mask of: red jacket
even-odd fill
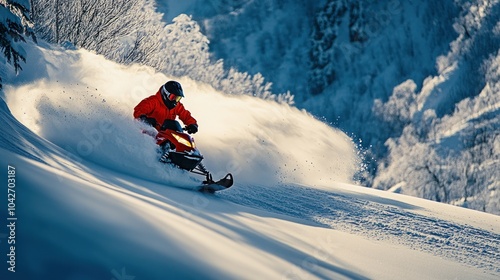
[[[147,117],[151,117],[155,119],[157,123],[155,127],[159,132],[161,126],[166,119],[175,120],[178,115],[179,118],[186,126],[192,124],[197,124],[197,120],[192,117],[190,112],[184,108],[183,104],[180,102],[172,109],[168,109],[164,103],[162,99],[160,91],[159,91],[154,95],[150,96],[142,100],[134,109],[134,118],[138,118],[142,115],[146,115]]]

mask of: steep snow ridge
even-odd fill
[[[172,78],[154,72],[149,68],[137,66],[126,67],[118,65],[85,51],[66,51],[42,49],[42,53],[49,66],[41,65],[35,66],[46,70],[51,79],[37,79],[21,86],[6,88],[7,103],[13,114],[24,124],[38,134],[82,159],[91,161],[115,170],[157,182],[166,182],[180,186],[194,183],[192,179],[174,179],[181,171],[169,169],[156,161],[156,146],[151,138],[140,133],[140,124],[132,119],[133,108],[142,99],[155,93],[161,84]],[[240,184],[257,184],[270,186],[278,182],[316,183],[341,182],[350,182],[358,167],[356,149],[350,139],[343,133],[315,119],[306,112],[292,107],[247,96],[229,96],[186,78],[179,78],[187,97],[182,101],[199,122],[200,130],[195,136],[198,146],[206,158],[205,164],[217,177],[232,171]],[[19,79],[25,81],[33,74],[25,70]],[[41,52],[33,49],[32,54]]]

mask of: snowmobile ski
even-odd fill
[[[196,190],[206,193],[213,193],[230,188],[233,184],[233,177],[231,173],[228,173],[225,177],[220,180],[216,182],[211,179],[212,178],[207,178],[207,181],[204,181],[200,186],[196,187]]]

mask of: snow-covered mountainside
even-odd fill
[[[25,70],[4,85],[0,101],[0,151],[1,179],[4,183],[0,213],[3,224],[12,226],[0,230],[1,279],[349,279],[442,279],[497,279],[500,275],[500,216],[353,185],[351,179],[359,166],[356,147],[345,134],[288,105],[246,96],[227,95],[186,77],[179,79],[185,88],[184,103],[199,120],[200,132],[195,135],[199,147],[205,155],[207,167],[218,173],[233,172],[237,183],[230,189],[210,196],[186,189],[200,179],[157,162],[155,143],[140,131],[142,125],[131,119],[132,107],[141,99],[153,93],[168,77],[147,67],[120,65],[84,50],[70,51],[53,47],[26,46],[28,55]],[[17,195],[7,203],[7,188]]]
[[[363,177],[363,185],[383,189],[390,189],[424,198],[493,213],[500,214],[500,112],[499,89],[500,1],[467,0],[423,1],[355,1],[345,0],[325,1],[269,0],[261,1],[239,0],[185,1],[183,5],[176,5],[176,1],[157,0],[159,10],[165,12],[165,20],[170,20],[180,13],[192,14],[210,41],[210,50],[216,59],[224,59],[225,66],[254,74],[259,72],[273,84],[273,90],[279,92],[292,91],[296,105],[333,124],[359,141],[366,150],[367,171]]]
[[[362,149],[364,167],[355,174],[363,186],[393,191],[496,214],[500,213],[500,128],[498,81],[500,30],[498,22],[500,1],[470,1],[357,1],[223,0],[200,1],[140,0],[129,1],[87,0],[82,3],[51,0],[34,0],[31,16],[34,21],[33,29],[41,39],[73,49],[81,48],[93,51],[119,63],[147,65],[159,72],[175,77],[187,77],[206,84],[225,94],[246,95],[293,105],[308,112],[347,133]],[[17,38],[19,32],[27,34],[31,26],[25,18],[17,22],[25,25],[8,29],[13,33],[5,38]],[[13,75],[14,71],[7,71],[0,60],[1,77]],[[8,15],[12,18],[23,13],[18,11]],[[20,3],[27,5],[28,1],[15,0]]]

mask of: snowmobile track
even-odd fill
[[[281,186],[271,187],[250,186],[245,188],[237,188],[222,195],[236,203],[318,223],[323,226],[363,235],[371,239],[384,240],[407,246],[413,249],[431,253],[489,271],[500,272],[499,260],[500,256],[500,235],[489,231],[464,224],[460,224],[437,218],[426,216],[413,212],[417,207],[403,202],[377,197],[363,197],[354,193],[346,195],[300,186]]]

